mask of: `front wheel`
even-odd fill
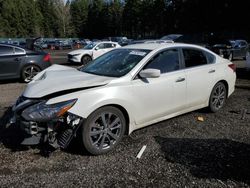
[[[85,148],[90,154],[97,155],[103,154],[108,152],[114,148],[120,141],[124,134],[125,133],[126,123],[123,113],[118,109],[114,107],[108,106],[107,107],[103,107],[97,110],[91,114],[83,125],[82,130],[82,136],[83,144]]]
[[[92,60],[92,58],[90,56],[86,55],[82,57],[81,62],[83,66],[84,66]]]
[[[213,89],[210,96],[209,103],[209,108],[211,112],[216,112],[221,109],[224,105],[227,97],[227,91],[224,83],[220,82],[216,84]]]
[[[25,66],[22,70],[21,75],[22,82],[23,81],[27,83],[31,81],[33,77],[37,75],[41,70],[38,66],[34,65],[27,65],[29,66]]]

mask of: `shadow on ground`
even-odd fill
[[[27,150],[28,148],[24,146],[20,145],[20,144],[23,140],[23,134],[17,126],[13,124],[12,125],[8,125],[9,119],[10,119],[12,114],[11,112],[11,108],[5,108],[3,113],[0,114],[0,143],[1,143],[6,147],[10,149],[12,150],[10,151],[20,151]]]
[[[226,139],[207,139],[171,138],[155,137],[155,140],[160,144],[161,148],[165,155],[165,157],[168,162],[177,163],[185,166],[190,172],[194,176],[198,178],[204,178],[208,179],[212,178],[219,179],[224,181],[229,180],[246,183],[246,184],[250,185],[250,145]]]
[[[245,79],[250,80],[250,69],[244,68],[237,68],[236,70],[237,78],[241,79]]]

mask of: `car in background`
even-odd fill
[[[245,61],[248,52],[249,50],[249,46],[247,41],[245,40],[229,40],[229,41],[231,44],[233,50],[232,51],[231,58],[232,60],[236,58],[243,58]]]
[[[22,81],[27,82],[31,81],[34,76],[51,65],[50,59],[50,55],[40,50],[40,48],[31,49],[27,49],[19,46],[7,44],[0,44],[0,80],[19,78],[21,78]]]
[[[122,37],[109,37],[110,41],[115,42],[116,42],[121,46],[125,46],[129,44],[130,40],[126,37],[122,36],[124,37],[120,36]]]
[[[233,60],[232,53],[233,55],[233,50],[232,45],[229,40],[225,39],[218,38],[214,40],[212,40],[212,39],[207,42],[206,47],[217,54],[224,58],[229,59],[231,61]]]
[[[75,50],[68,53],[68,61],[71,62],[77,63],[81,63],[84,65],[102,55],[115,48],[117,48],[121,47],[118,43],[114,42],[110,42],[106,41],[108,42],[97,42],[91,43],[81,49]]]
[[[73,49],[73,44],[69,41],[56,41],[55,45],[55,49],[58,50],[69,49]]]
[[[149,39],[146,39],[142,40],[134,40],[129,43],[130,44],[139,44],[146,43],[144,44],[156,43],[160,43],[158,44],[163,43],[173,43],[173,41],[171,40],[167,40],[155,39],[157,40]]]
[[[92,42],[88,39],[80,39],[79,41],[81,45],[81,46],[85,46],[91,43]]]
[[[56,41],[57,40],[51,40],[47,42],[47,48],[53,50],[55,49]]]
[[[200,46],[174,43],[162,44],[153,43],[130,45],[115,49],[94,60],[87,65],[77,69],[59,65],[54,65],[37,75],[24,91],[13,107],[14,115],[12,119],[16,121],[16,126],[27,132],[23,143],[32,144],[47,144],[51,147],[59,148],[67,148],[78,130],[85,150],[94,155],[104,154],[114,149],[125,134],[131,134],[133,131],[185,113],[207,107],[212,112],[216,112],[222,109],[228,97],[234,92],[236,79],[235,64]]]
[[[175,42],[177,40],[184,35],[180,34],[168,34],[170,35],[166,35],[159,39],[162,40],[166,40]]]
[[[223,57],[230,60],[231,61],[236,58],[246,58],[246,54],[248,51],[248,47],[249,49],[248,43],[244,40],[229,40],[224,37],[213,35],[207,35],[207,36],[200,33],[195,33],[197,34],[192,33],[194,34],[173,34],[167,35],[161,38],[161,40],[163,39],[167,40],[171,40],[175,42],[200,45],[201,46],[209,49],[222,57]]]

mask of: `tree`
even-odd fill
[[[82,36],[86,35],[87,31],[86,29],[87,25],[88,15],[88,0],[73,0],[70,5],[71,22],[73,27],[73,34],[75,34],[77,36]]]
[[[93,0],[89,2],[88,17],[87,26],[88,30],[88,34],[90,37],[91,38],[99,38],[103,37],[103,30],[105,30],[105,23],[102,21],[104,20],[103,17],[104,15],[102,14],[104,6],[104,1],[102,0]]]
[[[140,13],[141,15],[140,8],[143,2],[144,1],[139,0],[126,0],[125,3],[122,19],[123,23],[124,34],[129,36],[135,38],[139,37],[140,34],[139,29],[141,26],[141,20]]]
[[[57,19],[57,23],[56,23],[58,27],[57,28],[57,32],[60,37],[65,37],[71,35],[72,31],[70,24],[71,17],[70,12],[70,3],[68,0],[66,4],[65,5],[64,0],[54,0],[53,6],[54,6],[55,15]]]

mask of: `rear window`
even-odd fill
[[[25,52],[25,51],[19,48],[15,48],[15,54],[24,54]]]
[[[4,46],[0,46],[0,55],[10,55],[14,53],[13,48],[14,47]]]
[[[183,53],[185,62],[185,67],[190,68],[188,67],[193,67],[207,64],[207,58],[201,50],[193,49],[183,49]]]

